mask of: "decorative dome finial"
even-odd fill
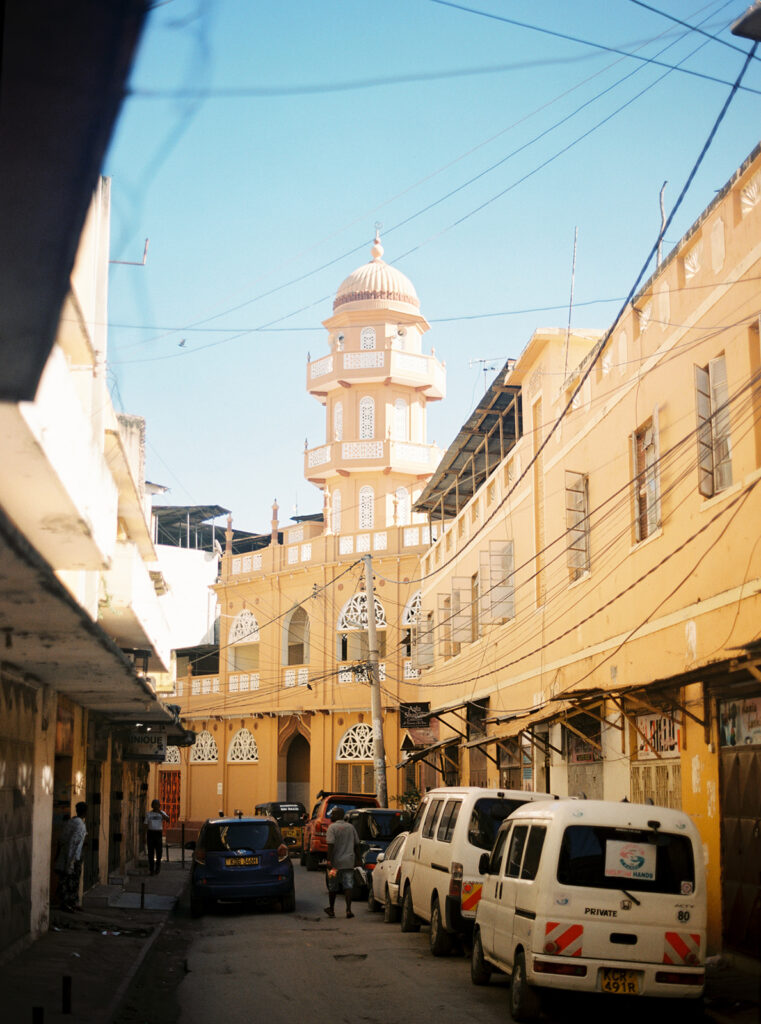
[[[374,243],[371,250],[373,261],[377,262],[381,260],[385,251],[381,244],[379,234],[381,226],[382,226],[380,222],[375,222],[375,234]]]

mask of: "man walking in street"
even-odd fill
[[[87,812],[87,804],[79,801],[76,805],[76,815],[64,823],[59,838],[59,851],[55,864],[55,869],[59,877],[59,900],[61,909],[68,912],[80,909],[77,905],[81,867],[82,850],[86,834],[85,820]]]
[[[346,918],[353,918],[351,907],[354,882],[354,870],[359,844],[359,837],[353,825],[344,821],[344,809],[336,805],[331,814],[332,822],[327,831],[327,882],[329,897],[329,906],[324,909],[328,917],[336,917],[334,908],[337,893],[342,890],[346,905]]]
[[[169,815],[161,809],[161,805],[159,799],[154,799],[151,804],[151,811],[147,812],[145,820],[147,852],[149,871],[151,875],[160,874],[163,848],[163,831],[164,823],[169,821]]]

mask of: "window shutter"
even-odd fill
[[[638,434],[636,430],[630,435],[631,455],[631,459],[633,475],[634,522],[635,538],[636,542],[643,540],[640,520],[641,512],[641,486],[638,443]]]
[[[451,629],[451,638],[453,643],[469,643],[472,639],[472,615],[471,611],[472,593],[472,584],[469,577],[455,577],[452,581],[452,595],[451,610],[452,614]]]
[[[582,474],[566,471],[565,477],[566,487],[567,563],[575,578],[587,569],[588,563],[588,529],[586,491],[586,477]]]
[[[646,462],[649,470],[648,477],[650,504],[648,508],[648,522],[649,534],[658,529],[662,523],[660,485],[660,463],[659,420],[658,406],[653,409],[652,426],[652,444],[646,452]]]
[[[713,418],[714,492],[718,491],[730,486],[732,482],[730,440],[730,418],[725,357],[723,355],[710,361],[709,366],[710,399]]]
[[[434,619],[432,613],[427,613],[423,619],[422,610],[418,627],[412,630],[412,659],[414,667],[418,669],[430,667],[434,664]]]
[[[483,620],[488,623],[514,618],[514,582],[513,578],[514,566],[513,541],[491,541],[488,551],[481,551],[481,570],[480,577],[483,581],[481,606]]]
[[[451,656],[451,600],[448,594],[438,594],[438,644],[439,654],[445,658]]]
[[[713,496],[714,491],[714,472],[711,415],[711,397],[709,373],[704,369],[695,365],[696,414],[697,419],[698,477],[698,485],[699,493],[707,497]]]

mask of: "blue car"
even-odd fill
[[[292,912],[295,908],[294,873],[288,851],[276,820],[267,817],[207,819],[201,830],[193,855],[190,897],[191,916],[197,917],[216,900],[232,900],[279,901],[283,912]]]

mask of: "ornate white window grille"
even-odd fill
[[[201,680],[202,690],[202,694],[208,694],[212,692],[212,682],[210,677],[206,677]]]
[[[190,750],[189,760],[194,763],[203,762],[210,763],[218,761],[218,750],[216,742],[211,733],[207,730],[203,730],[198,734],[195,742]]]
[[[343,406],[341,401],[336,401],[334,408],[333,418],[334,438],[337,442],[343,440]]]
[[[246,728],[241,728],[234,736],[229,746],[227,758],[228,762],[242,762],[253,763],[258,762],[259,757],[257,744],[253,735],[250,730]]]
[[[368,552],[370,551],[370,534],[359,534],[356,539],[356,547],[357,553]]]
[[[373,535],[373,546],[374,550],[387,550],[388,546],[388,538],[386,532],[378,532]]]
[[[238,556],[238,558],[233,558],[231,566],[233,574],[239,574],[241,570],[241,560]]]
[[[294,543],[301,543],[304,538],[304,531],[303,526],[299,526],[288,531],[287,539],[287,543],[291,544]]]
[[[288,564],[293,564],[298,562],[299,550],[297,546],[293,546],[288,549]]]
[[[741,208],[743,216],[747,215],[758,203],[761,198],[761,172],[755,175],[741,191]]]
[[[239,675],[239,687],[240,691],[245,692],[249,690],[249,675],[246,673],[244,673]]]
[[[402,398],[397,398],[394,404],[393,431],[393,439],[399,441],[407,441],[409,438],[409,407],[407,401]]]
[[[181,761],[179,748],[175,745],[167,746],[164,764],[167,765],[180,765]]]
[[[359,528],[362,530],[372,530],[374,526],[374,491],[372,487],[368,486],[364,486],[360,489],[359,496]]]
[[[240,678],[238,674],[231,674],[228,678],[228,688],[229,692],[234,693],[239,691],[239,682]]]
[[[385,662],[380,662],[378,665],[379,682],[386,682],[386,666]]]
[[[259,628],[256,618],[250,610],[244,609],[234,618],[229,635],[228,640],[230,644],[259,642]]]
[[[314,379],[332,372],[333,366],[333,359],[332,354],[312,363],[311,368],[311,378]]]
[[[366,723],[359,723],[349,728],[340,741],[335,760],[373,760],[373,738],[372,727]]]
[[[175,695],[182,697],[184,694],[184,681],[182,678],[178,678],[175,683]]]
[[[413,660],[405,660],[403,666],[403,678],[406,680],[412,680],[420,678],[420,671],[415,666]]]
[[[397,524],[401,526],[409,526],[411,517],[411,504],[409,491],[404,487],[398,487],[395,492],[396,506]]]
[[[418,626],[422,604],[422,591],[418,590],[408,601],[403,611],[402,622],[402,626]]]
[[[285,687],[293,687],[296,685],[297,677],[296,669],[290,668],[286,669],[284,683]]]
[[[339,684],[350,684],[353,680],[353,674],[350,668],[340,668],[338,674],[338,680]]]
[[[417,546],[419,543],[419,531],[418,527],[406,527],[403,532],[403,541],[405,546]]]
[[[307,543],[302,545],[301,550],[301,561],[309,561],[312,556],[312,547],[311,543]]]
[[[337,631],[358,630],[366,630],[368,621],[367,595],[363,593],[357,593],[349,600],[340,613],[337,626]],[[376,627],[385,629],[387,625],[384,608],[377,596],[374,595],[374,604]]]
[[[191,682],[191,695],[199,695],[201,692],[201,680],[194,678]]]
[[[340,490],[335,490],[332,495],[332,527],[334,533],[341,533],[341,528],[342,498]]]
[[[250,673],[250,690],[258,690],[260,686],[260,673]]]
[[[342,555],[354,553],[354,540],[353,536],[341,536],[339,542],[339,553]]]
[[[241,573],[251,573],[252,560],[250,555],[242,556],[241,565]]]
[[[376,332],[374,328],[370,327],[366,327],[362,329],[360,336],[360,349],[365,350],[370,350],[375,349],[376,343]]]
[[[298,686],[304,686],[308,685],[309,679],[309,672],[308,668],[303,667],[298,669]]]
[[[375,404],[374,399],[370,396],[364,396],[359,403],[359,436],[360,440],[368,440],[374,438],[375,430]]]
[[[253,556],[252,563],[252,571],[260,571],[262,568],[262,554],[258,553]]]
[[[220,681],[218,677],[214,677],[212,680],[212,692],[216,693],[220,693]]]

